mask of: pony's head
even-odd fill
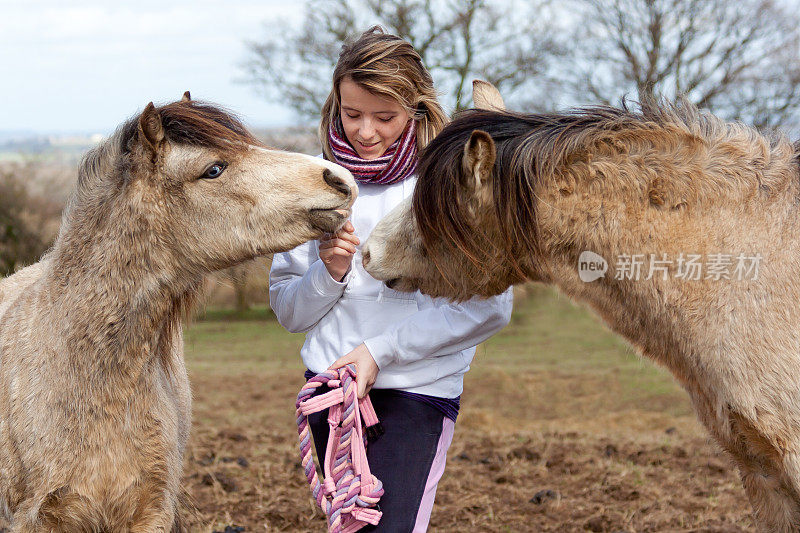
[[[249,133],[240,121],[220,108],[191,100],[187,92],[182,100],[158,107],[150,103],[139,116],[124,123],[113,136],[88,154],[81,165],[77,191],[66,212],[59,240],[101,241],[105,238],[127,243],[147,254],[160,257],[162,261],[199,273],[226,267],[256,256],[290,249],[306,241],[337,230],[347,219],[358,191],[356,184],[347,170],[319,158],[267,148]]]
[[[473,295],[491,296],[522,280],[554,281],[582,286],[578,268],[580,255],[588,250],[612,259],[627,254],[677,256],[681,253],[749,253],[758,246],[748,241],[720,236],[743,233],[736,225],[744,205],[757,212],[786,195],[798,168],[794,148],[782,135],[768,139],[749,127],[701,113],[689,103],[643,102],[638,113],[625,108],[593,107],[563,113],[524,114],[501,111],[501,105],[476,96],[475,102],[484,108],[460,113],[421,153],[414,199],[399,207],[378,224],[363,248],[365,270],[397,290],[420,290],[431,295],[463,299]],[[615,275],[611,274],[595,286],[611,286]]]
[[[486,119],[501,112],[504,106],[502,99],[493,86],[476,80],[473,85],[473,98],[476,105],[484,110],[466,114],[450,123],[423,151],[418,169],[419,177],[413,197],[396,208],[380,221],[365,244],[363,254],[364,267],[373,277],[384,281],[393,289],[407,291],[419,290],[430,295],[464,299],[476,294],[487,296],[500,293],[510,285],[525,279],[527,264],[508,263],[505,249],[533,243],[534,236],[518,235],[514,209],[525,203],[527,191],[517,191],[495,177],[495,163],[498,155],[494,136],[514,137],[522,132],[514,128],[488,133],[485,129]],[[501,212],[494,199],[499,194],[509,200]]]

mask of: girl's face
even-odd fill
[[[397,101],[373,94],[357,84],[350,77],[346,77],[341,80],[339,87],[341,102],[341,120],[346,138],[361,158],[371,160],[382,156],[391,144],[397,140],[404,130],[410,116]]]

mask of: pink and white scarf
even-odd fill
[[[390,184],[399,182],[409,177],[415,172],[418,161],[417,153],[416,124],[414,120],[410,120],[402,134],[386,151],[383,155],[375,159],[369,160],[361,158],[347,140],[344,134],[340,119],[331,122],[328,133],[331,150],[334,157],[334,162],[348,169],[359,183],[380,184]]]

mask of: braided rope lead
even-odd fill
[[[357,398],[356,372],[353,364],[334,370],[330,370],[309,379],[298,395],[296,405],[296,415],[300,445],[301,463],[315,500],[327,517],[329,533],[351,533],[357,531],[368,524],[377,525],[382,515],[377,505],[384,492],[381,481],[371,474],[366,456],[366,443],[362,422],[368,436],[371,440],[384,433],[368,396],[361,400]],[[308,415],[329,408],[328,420],[330,431],[323,467],[324,480],[320,481],[313,460],[311,436],[308,424]],[[326,393],[314,396],[317,389],[326,385],[330,390]]]

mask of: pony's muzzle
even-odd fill
[[[323,181],[338,192],[342,194],[349,200],[353,197],[353,188],[346,182],[344,178],[336,174],[331,170],[326,168],[323,172]]]

